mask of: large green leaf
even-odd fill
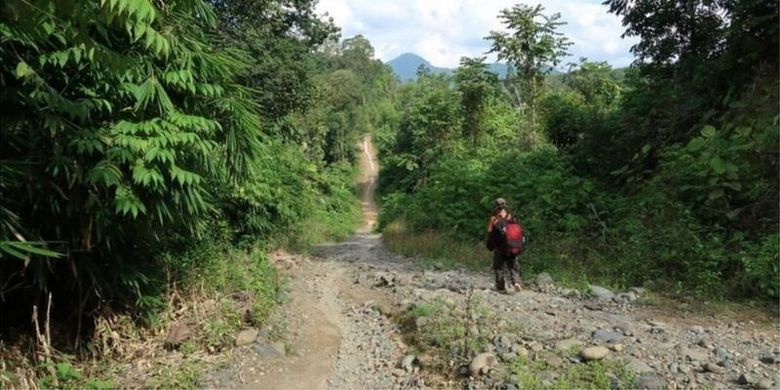
[[[691,140],[687,146],[687,150],[691,152],[696,152],[702,149],[706,143],[705,139],[700,137],[696,137],[692,139]]]
[[[713,170],[713,171],[719,175],[723,174],[725,173],[727,168],[726,164],[727,163],[718,156],[714,156],[710,161],[710,166]]]

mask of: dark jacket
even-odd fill
[[[497,224],[503,221],[515,221],[515,218],[509,213],[507,218],[502,220],[495,215],[491,216],[491,217],[488,223],[488,232],[486,240],[486,245],[487,249],[491,251],[495,250],[504,252],[507,251],[506,245],[502,237],[500,229],[496,228],[496,224]]]

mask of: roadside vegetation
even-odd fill
[[[580,285],[590,281],[621,288],[645,285],[663,293],[770,302],[780,297],[780,268],[778,224],[778,53],[777,4],[748,0],[727,6],[702,2],[689,13],[681,7],[647,17],[645,9],[657,6],[648,2],[607,1],[610,11],[623,18],[627,34],[640,39],[633,49],[638,61],[628,69],[612,69],[608,64],[585,59],[569,65],[559,63],[571,42],[557,30],[563,21],[539,7],[520,5],[505,10],[498,16],[506,30],[489,34],[492,51],[512,65],[514,72],[502,80],[489,72],[483,58],[464,58],[452,77],[420,72],[418,79],[399,88],[393,127],[380,127],[379,147],[382,164],[379,189],[383,195],[380,227],[390,248],[437,259],[443,264],[490,264],[487,250],[479,251],[494,198],[505,197],[526,228],[530,243],[520,261],[523,273],[550,272],[557,279]]]
[[[280,247],[304,251],[317,242],[342,239],[352,233],[361,216],[355,193],[356,140],[379,125],[385,91],[395,82],[389,70],[375,59],[369,42],[360,36],[341,39],[336,26],[314,14],[315,1],[179,1],[117,0],[79,2],[11,0],[0,5],[1,86],[0,164],[0,298],[3,314],[0,329],[0,382],[4,388],[76,387],[193,387],[204,367],[235,342],[236,331],[265,323],[282,296],[280,281],[265,253]]]
[[[563,282],[597,281],[617,287],[645,285],[667,292],[770,302],[780,298],[780,268],[778,222],[778,3],[754,0],[725,4],[700,2],[690,9],[674,2],[668,11],[647,16],[648,1],[607,1],[610,11],[622,17],[629,35],[638,37],[636,64],[625,70],[584,59],[576,64],[560,64],[571,42],[556,31],[564,21],[538,6],[517,5],[497,15],[507,29],[488,36],[493,51],[514,69],[504,80],[489,72],[483,58],[464,58],[453,76],[432,74],[421,68],[417,81],[401,85],[364,37],[340,37],[337,26],[315,15],[315,1],[251,0],[112,0],[94,1],[6,0],[0,6],[0,284],[0,385],[5,388],[195,387],[204,368],[216,366],[241,329],[270,325],[274,306],[284,299],[284,285],[267,254],[278,247],[304,251],[320,241],[346,238],[360,222],[360,207],[355,195],[356,142],[364,133],[372,134],[380,152],[381,227],[388,247],[446,268],[487,266],[481,242],[493,199],[505,196],[524,224],[532,241],[522,259],[523,273],[547,271]],[[417,334],[415,344],[436,348],[437,341],[469,328],[455,321],[435,327],[436,334]],[[573,372],[560,385],[603,384],[603,376]],[[415,316],[440,309],[420,307]],[[516,376],[527,368],[518,362]]]

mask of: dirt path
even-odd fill
[[[379,163],[369,137],[361,140],[363,204],[366,221],[359,233],[346,242],[319,246],[310,257],[283,253],[272,256],[278,267],[290,277],[289,300],[278,314],[286,340],[284,345],[265,342],[262,334],[256,343],[236,349],[234,363],[204,383],[204,387],[283,389],[404,389],[430,386],[438,388],[516,388],[527,386],[530,377],[538,387],[572,386],[571,375],[593,366],[584,363],[578,354],[584,347],[597,345],[608,347],[607,359],[628,368],[634,377],[631,383],[617,383],[624,377],[616,377],[611,384],[621,388],[776,388],[780,382],[780,335],[777,319],[767,315],[723,317],[692,312],[682,305],[660,312],[649,304],[642,290],[597,298],[558,286],[550,279],[540,277],[533,287],[511,296],[493,292],[489,273],[463,270],[440,271],[423,268],[420,262],[388,252],[373,231],[377,212],[373,197]],[[480,351],[492,353],[499,365],[488,375],[473,377],[460,374],[473,355]],[[532,362],[525,377],[509,371],[510,366],[518,367],[516,358]],[[445,309],[429,319],[421,308],[437,306]],[[470,339],[478,351],[456,350],[465,339]],[[465,310],[476,302],[478,310]],[[435,340],[430,346],[419,340]],[[409,364],[400,365],[407,355]]]
[[[374,231],[377,220],[378,210],[374,197],[379,171],[379,165],[377,157],[377,152],[371,140],[371,135],[365,135],[361,141],[360,170],[361,203],[363,209],[364,223],[358,231],[359,234],[364,233],[369,233]]]

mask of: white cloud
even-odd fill
[[[422,56],[438,66],[456,67],[461,56],[482,56],[489,48],[489,42],[483,39],[492,30],[498,30],[503,27],[497,17],[500,10],[518,3],[512,0],[401,0],[392,1],[372,0],[322,0],[317,8],[320,13],[327,12],[342,29],[342,37],[364,34],[374,45],[378,58],[388,61],[405,52],[412,52]],[[634,41],[621,39],[620,35],[624,30],[617,17],[606,12],[606,7],[588,0],[541,0],[547,14],[558,12],[568,24],[560,29],[575,45],[570,49],[571,57],[564,62],[574,61],[580,57],[609,62],[614,66],[626,66],[633,60],[629,50]]]

